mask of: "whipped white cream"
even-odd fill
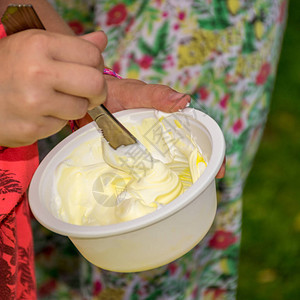
[[[130,220],[146,215],[167,204],[176,198],[189,188],[203,173],[207,164],[199,146],[195,142],[187,129],[176,118],[175,114],[158,113],[156,118],[144,119],[141,124],[136,124],[132,121],[123,123],[141,143],[128,146],[121,146],[116,150],[112,149],[104,138],[96,138],[84,143],[77,148],[58,166],[55,176],[55,194],[52,207],[59,218],[66,222],[79,225],[102,225],[113,224]]]

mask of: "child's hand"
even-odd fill
[[[103,76],[103,61],[101,53],[106,48],[107,38],[103,32],[96,32],[90,43],[89,38],[85,39],[38,30],[28,30],[10,36],[0,40],[0,142],[0,146],[16,147],[30,144],[39,139],[52,135],[65,126],[67,120],[82,118],[88,110],[106,101],[106,83]]]
[[[107,99],[105,103],[104,103],[111,113],[132,108],[154,108],[166,112],[174,112],[179,110],[185,108],[191,99],[189,95],[180,93],[165,85],[155,84],[147,84],[142,81],[134,79],[118,79],[109,75],[105,75],[108,88]],[[92,121],[91,117],[87,114],[84,118],[75,121],[78,127],[82,127]]]
[[[118,79],[109,75],[105,75],[108,87],[108,96],[105,104],[110,111],[113,112],[131,108],[154,108],[166,112],[174,112],[179,110],[185,108],[191,99],[189,95],[180,93],[165,85],[155,84],[147,84],[142,81],[134,79]]]

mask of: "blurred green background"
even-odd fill
[[[269,117],[261,144],[254,163],[253,168],[248,179],[244,195],[242,244],[239,273],[238,300],[291,300],[300,299],[300,183],[298,175],[300,171],[300,62],[299,58],[300,52],[300,0],[290,0],[288,22],[283,42],[282,49]]]

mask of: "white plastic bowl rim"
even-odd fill
[[[51,230],[62,235],[79,238],[97,238],[118,235],[140,229],[153,224],[171,216],[178,211],[182,209],[198,196],[211,184],[222,165],[225,153],[225,143],[223,134],[217,123],[208,115],[200,111],[190,108],[186,108],[176,113],[191,117],[196,121],[200,122],[206,129],[209,132],[212,145],[212,151],[208,165],[201,177],[198,179],[197,184],[192,185],[187,191],[172,201],[163,208],[144,216],[133,220],[120,223],[102,226],[83,226],[67,223],[54,217],[43,202],[41,198],[42,193],[39,183],[42,179],[44,172],[46,166],[59,155],[60,150],[64,148],[68,143],[81,134],[97,127],[97,125],[93,122],[79,129],[67,137],[51,150],[47,156],[43,160],[34,175],[29,188],[29,201],[31,209],[35,217],[42,225]],[[144,113],[148,111],[153,111],[153,109],[146,109],[132,109],[118,112],[114,114],[117,118],[127,115]],[[190,193],[187,201],[186,198],[186,193]]]

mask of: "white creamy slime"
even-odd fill
[[[157,118],[148,118],[143,120],[141,124],[123,121],[122,122],[142,144],[137,144],[119,147],[116,151],[111,148],[103,137],[96,138],[82,144],[77,148],[58,166],[55,176],[55,195],[52,208],[57,216],[66,222],[78,225],[105,225],[128,221],[146,215],[167,204],[187,190],[200,176],[204,171],[207,165],[200,148],[195,142],[188,129],[183,127],[183,124],[176,119],[176,115],[170,114],[157,113]]]

